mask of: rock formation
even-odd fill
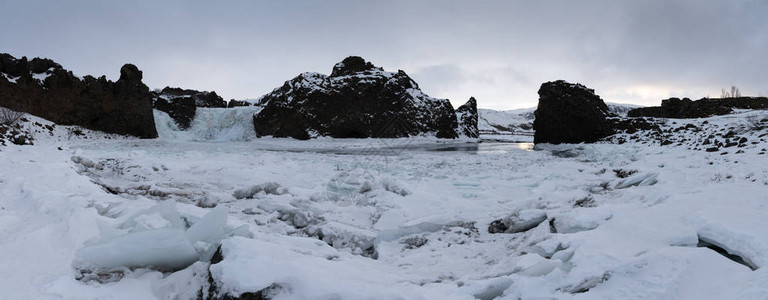
[[[125,64],[120,71],[120,77],[116,82],[108,81],[105,76],[98,77],[86,76],[81,79],[52,60],[37,58],[29,60],[25,57],[18,59],[8,54],[0,54],[0,106],[16,110],[21,110],[62,125],[78,125],[90,129],[111,133],[131,135],[144,138],[153,138],[157,137],[152,110],[151,96],[148,87],[142,83],[142,72],[133,64]]]
[[[301,139],[307,139],[313,136],[327,136],[339,138],[394,138],[428,134],[443,138],[458,138],[456,116],[453,108],[448,100],[429,97],[421,91],[416,83],[402,69],[395,73],[384,71],[359,57],[351,56],[334,66],[330,76],[316,73],[304,73],[285,83],[260,99],[259,104],[265,108],[254,116],[254,127],[259,136],[291,137]]]
[[[550,143],[554,144],[565,143],[571,143],[594,142],[613,133],[611,123],[606,119],[609,115],[608,108],[601,98],[595,94],[593,89],[589,89],[581,84],[572,84],[562,80],[543,83],[538,91],[539,101],[533,125],[535,131],[534,143]]]
[[[189,97],[193,99],[196,107],[210,107],[227,108],[227,102],[214,91],[201,91],[171,87],[166,87],[159,92],[159,95],[163,96],[166,98],[171,99]]]
[[[232,99],[228,102],[228,103],[227,107],[230,108],[235,107],[239,107],[252,106],[252,104],[250,102]]]
[[[479,138],[478,121],[478,116],[477,103],[474,97],[471,97],[465,104],[456,109],[456,113],[458,124],[458,128],[459,134],[463,135],[470,138]]]
[[[704,98],[694,101],[688,98],[670,98],[662,101],[661,106],[653,107],[647,107],[634,109],[628,112],[628,117],[648,117],[671,118],[700,118],[709,117],[715,115],[723,115],[731,113],[734,108],[739,109],[764,109],[768,108],[768,98],[762,97],[738,97],[734,98],[723,98],[719,99],[711,98]]]

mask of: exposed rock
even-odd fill
[[[369,70],[383,71],[383,69],[379,67],[379,68],[376,67],[370,62],[365,61],[362,57],[354,56],[349,56],[342,61],[334,65],[331,75],[333,77],[352,75],[359,72],[363,72]]]
[[[661,130],[659,125],[653,119],[639,118],[609,118],[610,125],[616,133],[623,132],[621,133],[633,134],[639,131],[652,131],[657,134],[661,134]]]
[[[227,102],[214,91],[200,91],[188,89],[184,89],[171,87],[166,87],[160,91],[159,95],[164,97],[170,99],[185,97],[191,97],[194,99],[196,107],[212,107],[227,108]]]
[[[715,115],[723,115],[731,113],[734,108],[739,109],[764,109],[768,108],[768,98],[764,97],[738,97],[736,98],[724,98],[720,99],[712,98],[704,98],[694,101],[688,98],[670,98],[662,101],[661,106],[640,108],[634,109],[628,112],[628,117],[648,117],[671,118],[700,118],[709,117]]]
[[[232,99],[228,102],[228,106],[226,106],[230,108],[234,107],[238,107],[251,106],[253,105],[249,102]]]
[[[156,97],[153,104],[154,108],[167,113],[176,123],[181,130],[185,130],[189,128],[196,112],[195,100],[191,97],[182,97],[169,99],[161,97]]]
[[[331,76],[315,73],[303,73],[261,98],[259,105],[263,105],[264,109],[254,116],[254,126],[259,136],[291,137],[301,139],[307,139],[313,136],[327,136],[339,138],[364,138],[368,137],[385,138],[405,137],[426,134],[434,135],[440,138],[457,138],[457,119],[449,100],[432,98],[424,94],[410,77],[401,70],[396,73],[386,72],[359,57],[349,57],[340,63],[335,65]]]
[[[104,75],[97,79],[92,76],[86,76],[81,79],[51,60],[36,58],[29,60],[25,57],[17,59],[8,54],[0,54],[0,106],[23,111],[63,125],[78,125],[91,129],[110,133],[125,134],[145,138],[153,138],[157,137],[152,110],[151,96],[148,87],[142,83],[142,72],[133,64],[125,64],[120,71],[120,78],[116,82],[108,81]]]
[[[458,124],[458,128],[459,134],[472,138],[479,138],[478,121],[478,116],[477,103],[474,97],[471,97],[465,104],[456,109],[456,113]]]
[[[594,142],[613,133],[610,123],[607,119],[609,115],[608,108],[601,98],[595,94],[593,89],[589,89],[581,84],[572,84],[562,80],[543,83],[538,92],[540,97],[533,124],[535,132],[534,143],[550,143],[554,144],[565,143],[571,143]]]
[[[10,142],[10,144],[21,145],[32,145],[34,140],[32,133],[26,128],[19,123],[8,124],[4,124],[0,123],[0,146],[7,146]]]

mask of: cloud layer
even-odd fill
[[[165,1],[9,1],[0,12],[0,32],[4,47],[0,51],[18,55],[49,57],[80,74],[105,74],[114,80],[122,63],[133,62],[144,71],[146,84],[155,89],[168,85],[216,91],[227,98],[256,98],[305,70],[329,74],[332,65],[349,55],[359,55],[388,70],[402,69],[415,78],[425,92],[436,97],[450,98],[456,106],[475,95],[481,107],[501,109],[536,106],[538,86],[543,82],[560,79],[586,84],[608,101],[654,105],[667,96],[704,97],[719,96],[720,88],[737,84],[745,95],[768,95],[768,2],[760,0],[732,1],[536,1],[347,1],[229,1],[225,2]]]

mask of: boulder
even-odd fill
[[[258,136],[292,137],[299,139],[307,139],[314,136],[326,136],[338,138],[393,138],[420,135],[433,135],[439,138],[458,138],[456,116],[453,108],[448,100],[429,97],[421,91],[416,83],[402,70],[395,73],[387,72],[360,58],[352,56],[335,65],[330,76],[317,73],[304,73],[285,83],[260,99],[259,105],[265,107],[253,119],[255,129]]]
[[[733,98],[704,98],[694,101],[688,98],[671,98],[662,100],[661,106],[653,107],[647,107],[634,109],[628,112],[628,117],[647,117],[670,118],[702,118],[717,115],[723,115],[731,113],[734,108],[739,109],[764,109],[768,108],[768,98],[764,97],[737,97]]]
[[[25,57],[17,59],[9,54],[0,54],[0,106],[29,113],[62,125],[78,125],[90,129],[111,133],[131,135],[143,138],[157,138],[152,109],[152,98],[148,88],[142,81],[142,72],[133,64],[125,64],[120,71],[120,77],[116,82],[108,81],[104,75],[99,78],[88,76],[80,78],[49,59],[36,58],[29,60]]]
[[[534,143],[553,143],[551,144],[593,142],[614,133],[611,125],[607,118],[610,114],[607,106],[599,96],[595,94],[593,89],[588,88],[580,84],[573,84],[562,80],[543,83],[538,91],[539,101],[533,125],[535,131]]]
[[[456,113],[458,124],[458,130],[459,134],[463,135],[470,138],[479,138],[478,121],[478,116],[477,103],[474,97],[471,97],[465,104],[456,109]]]

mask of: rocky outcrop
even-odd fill
[[[465,104],[456,109],[456,113],[458,124],[458,130],[459,134],[463,135],[470,138],[479,138],[478,121],[478,116],[477,103],[474,97],[471,97]]]
[[[237,107],[239,107],[252,106],[252,104],[250,102],[232,99],[228,102],[228,108]]]
[[[168,114],[175,122],[181,131],[189,128],[196,114],[196,107],[214,107],[223,108],[227,107],[227,102],[213,91],[201,91],[169,87],[167,87],[157,92],[153,92],[153,107]]]
[[[168,99],[172,99],[190,97],[194,100],[195,107],[210,107],[227,108],[227,102],[214,91],[201,91],[171,87],[166,87],[157,94]]]
[[[593,89],[588,88],[580,84],[574,84],[561,80],[543,83],[538,91],[539,101],[533,125],[535,131],[534,143],[550,143],[554,144],[565,143],[571,143],[594,142],[613,133],[611,123],[606,119],[609,115],[608,107],[599,96],[595,94]]]
[[[702,118],[717,115],[721,115],[730,114],[735,109],[764,109],[768,108],[768,98],[764,97],[738,97],[734,98],[723,98],[719,99],[711,98],[704,98],[694,101],[688,98],[670,98],[662,101],[661,106],[653,107],[647,107],[634,109],[628,112],[628,117],[648,117],[671,118]]]
[[[254,127],[259,136],[291,137],[301,139],[307,139],[314,136],[327,136],[339,138],[393,138],[427,134],[443,138],[458,138],[456,114],[448,100],[429,97],[421,91],[416,83],[402,69],[395,73],[384,71],[359,57],[351,56],[334,66],[331,76],[315,73],[303,73],[261,98],[258,105],[262,105],[264,109],[254,116]]]
[[[144,138],[153,138],[157,137],[152,110],[152,102],[149,90],[142,82],[142,72],[133,64],[125,64],[120,71],[120,77],[116,82],[108,81],[105,76],[98,77],[86,76],[81,79],[52,60],[37,58],[29,60],[25,57],[18,59],[8,54],[0,54],[0,106],[16,110],[21,110],[63,125],[78,125],[90,129],[111,133],[131,135]]]

